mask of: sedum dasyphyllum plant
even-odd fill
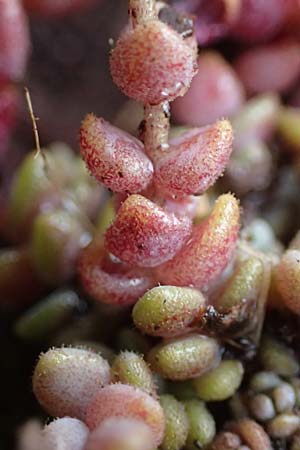
[[[231,122],[226,119],[208,120],[199,104],[193,114],[193,128],[175,130],[175,135],[170,132],[170,103],[174,101],[173,113],[178,116],[186,109],[189,115],[189,96],[196,83],[206,83],[205,70],[217,77],[224,72],[237,96],[220,104],[229,115],[244,103],[245,92],[229,66],[220,56],[208,51],[198,57],[196,37],[191,18],[163,3],[152,0],[129,0],[129,24],[115,44],[110,56],[110,69],[113,80],[125,95],[143,104],[144,116],[137,135],[130,134],[91,113],[86,116],[80,128],[80,153],[93,179],[88,177],[80,161],[59,144],[44,153],[42,158],[29,154],[20,168],[12,187],[7,217],[9,239],[18,244],[29,237],[29,242],[18,250],[7,250],[0,257],[0,264],[6,271],[0,280],[11,296],[14,274],[24,273],[23,289],[38,297],[50,287],[56,290],[18,320],[15,331],[21,338],[38,339],[57,330],[55,345],[40,355],[33,374],[33,392],[46,413],[55,419],[41,429],[38,424],[29,448],[24,443],[33,428],[22,430],[23,450],[182,450],[270,450],[287,443],[292,450],[299,448],[299,363],[293,348],[297,339],[291,335],[289,347],[277,339],[272,325],[263,328],[267,301],[299,315],[300,282],[298,234],[283,255],[281,246],[261,221],[240,231],[242,211],[238,199],[230,192],[219,194],[214,185],[227,169],[225,182],[243,194],[256,186],[264,186],[272,166],[269,150],[263,143],[272,134],[280,115],[278,130],[285,140],[298,143],[290,128],[289,111],[281,109],[276,95],[265,94],[251,100]],[[76,322],[76,343],[72,338],[75,329],[62,329],[66,319],[86,306],[77,291],[57,288],[71,280],[76,269],[85,294],[96,304],[94,311]],[[96,205],[105,196],[103,186],[112,192],[94,229]],[[251,84],[241,75],[248,92],[266,92],[250,77]],[[122,351],[116,354],[99,340],[107,335]],[[253,56],[250,50],[235,63],[243,75],[243,57],[249,62]],[[274,49],[285,54],[289,43],[285,43]],[[214,104],[207,116],[213,119],[217,111]],[[275,90],[285,90],[281,78]],[[243,33],[237,23],[234,33]],[[204,88],[199,97],[207,95]],[[239,20],[243,24],[243,9]],[[49,208],[43,207],[45,198]]]
[[[89,350],[77,348],[55,348],[41,355],[33,376],[33,389],[38,400],[48,413],[59,418],[43,430],[40,445],[59,449],[59,441],[68,449],[74,448],[70,436],[77,436],[78,449],[150,450],[160,446],[165,449],[182,448],[201,448],[213,439],[215,432],[214,420],[202,401],[194,400],[183,405],[169,394],[160,403],[153,371],[172,381],[200,380],[210,371],[219,370],[222,382],[228,384],[229,392],[215,398],[221,400],[231,396],[242,381],[243,365],[235,360],[222,363],[222,337],[238,335],[246,326],[251,332],[258,319],[256,311],[264,307],[268,274],[267,264],[259,254],[242,247],[237,254],[240,224],[239,201],[231,194],[221,195],[206,218],[195,224],[199,196],[209,189],[224,172],[233,148],[233,132],[230,122],[224,119],[205,127],[193,128],[173,139],[169,138],[170,102],[186,93],[197,70],[197,49],[191,25],[182,31],[172,28],[158,19],[159,8],[166,7],[151,0],[133,1],[129,2],[130,24],[116,43],[110,57],[110,67],[113,80],[126,95],[144,104],[144,117],[138,139],[91,114],[84,119],[80,131],[81,154],[91,174],[106,187],[114,192],[115,218],[103,235],[96,235],[80,257],[79,272],[84,289],[97,301],[112,305],[134,305],[133,322],[142,332],[167,339],[153,347],[147,357],[150,368],[141,357],[131,352],[125,352],[115,359],[111,371],[105,359]],[[210,305],[209,298],[216,290],[222,289],[216,309]],[[223,271],[230,266],[231,278]],[[218,285],[228,277],[225,288]]]

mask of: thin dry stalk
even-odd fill
[[[48,174],[48,167],[47,158],[45,152],[41,149],[40,142],[39,133],[38,129],[37,122],[39,118],[35,116],[34,112],[30,93],[29,89],[25,86],[24,88],[26,101],[27,103],[29,113],[32,123],[36,147],[36,153],[35,158],[42,156],[43,160],[45,173]]]

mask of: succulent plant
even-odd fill
[[[11,183],[6,203],[0,210],[0,236],[10,246],[0,250],[0,309],[20,308],[14,329],[17,338],[41,349],[32,377],[33,391],[42,409],[54,419],[42,429],[31,422],[20,433],[21,450],[96,450],[272,450],[281,445],[290,450],[300,449],[300,369],[298,357],[300,298],[299,178],[296,168],[299,161],[299,105],[291,106],[289,96],[300,75],[299,37],[295,31],[285,33],[287,25],[300,23],[299,1],[225,0],[178,0],[167,4],[153,0],[128,0],[129,23],[112,46],[109,59],[110,75],[120,91],[131,99],[113,123],[90,112],[84,118],[79,129],[79,157],[62,143],[28,153],[20,164]],[[17,0],[0,1],[0,115],[0,136],[5,146],[15,120],[16,89],[11,83],[19,80],[24,71],[28,48],[26,16]],[[58,2],[23,0],[24,7],[30,14],[53,18],[81,11],[93,1],[74,0]],[[206,45],[225,36],[233,49],[228,58],[226,47],[198,51],[198,43]],[[40,302],[23,311],[25,306],[39,297]],[[24,45],[17,51],[13,46],[20,39]]]

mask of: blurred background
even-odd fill
[[[29,87],[35,112],[39,119],[38,124],[42,145],[46,145],[54,141],[63,141],[78,150],[78,130],[81,122],[86,113],[91,111],[110,120],[114,117],[118,108],[122,101],[122,96],[112,81],[108,69],[108,58],[111,42],[116,38],[127,21],[127,7],[126,2],[119,0],[102,1],[97,0],[90,7],[61,17],[50,17],[34,14],[29,16],[29,24],[31,44],[25,79],[20,83]],[[17,126],[13,141],[13,147],[23,153],[34,147],[32,127],[22,90],[20,89],[20,99]]]

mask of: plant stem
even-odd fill
[[[170,121],[170,110],[168,102],[164,102],[158,105],[145,105],[144,110],[144,130],[143,139],[146,153],[153,159],[155,159],[155,156],[163,151],[167,151],[169,147],[168,141],[169,137]]]
[[[169,102],[164,102],[158,105],[144,105],[144,117],[143,128],[141,137],[144,142],[146,152],[151,158],[155,158],[155,154],[162,150],[167,150],[169,146],[168,142],[170,123]],[[131,18],[133,28],[148,21],[158,19],[156,7],[156,0],[129,0],[129,14]]]
[[[156,5],[156,0],[129,0],[129,14],[132,20],[133,27],[137,26],[137,25],[157,18]]]

